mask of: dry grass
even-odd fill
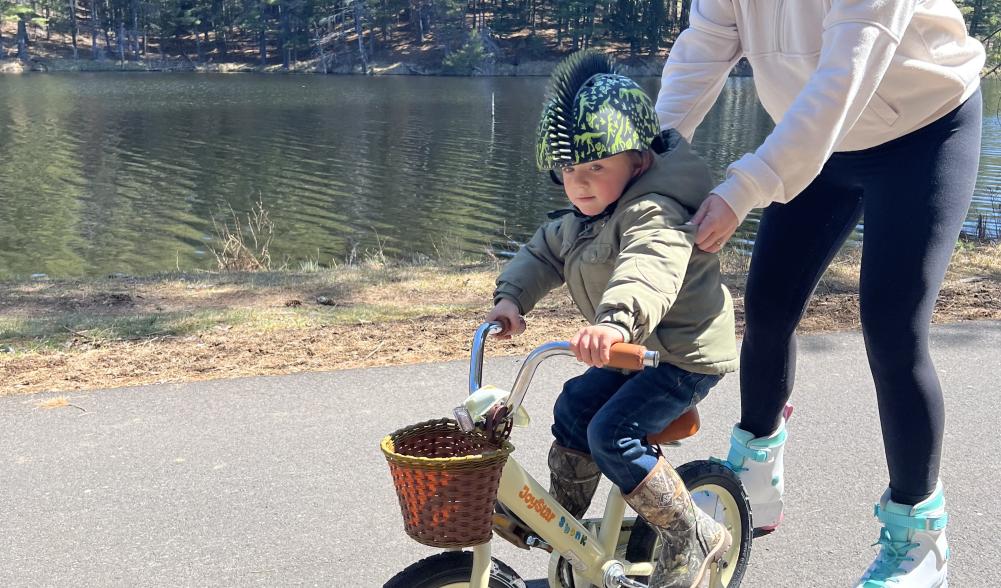
[[[211,218],[216,235],[215,244],[211,248],[220,270],[250,272],[272,270],[272,259],[270,253],[270,246],[274,236],[275,225],[260,198],[244,219],[230,207],[227,213]]]
[[[303,273],[285,272],[170,274],[140,278],[112,278],[89,281],[41,281],[0,284],[0,395],[56,390],[73,390],[434,361],[467,358],[470,334],[488,310],[497,267],[495,263],[380,264],[376,253],[364,263]],[[936,307],[935,322],[978,319],[1001,320],[1001,245],[963,246],[959,247]],[[799,329],[805,333],[850,329],[858,327],[857,253],[849,250],[835,261],[814,298]],[[548,295],[528,318],[529,330],[523,337],[490,345],[492,354],[521,354],[546,340],[567,338],[584,323],[563,288]],[[723,257],[724,277],[734,295],[739,331],[742,327],[746,258],[728,253]]]
[[[958,249],[949,270],[948,279],[956,280],[974,278],[982,278],[1001,282],[1001,243],[996,243],[992,245],[984,245],[975,243],[963,242],[958,245]]]

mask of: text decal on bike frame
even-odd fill
[[[572,536],[581,546],[586,546],[587,542],[587,534],[583,531],[579,529],[574,529],[566,518],[566,517],[561,516],[559,523],[559,525],[565,534]]]
[[[527,504],[529,508],[537,512],[546,522],[550,522],[554,519],[555,515],[550,507],[546,503],[544,499],[535,497],[531,492],[529,486],[525,485],[518,495]]]

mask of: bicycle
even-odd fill
[[[625,517],[626,503],[620,490],[613,485],[601,519],[576,520],[548,492],[509,455],[501,470],[492,522],[493,533],[524,549],[537,549],[549,552],[548,585],[552,588],[646,588],[645,579],[652,573],[658,552],[657,533],[639,517]],[[709,582],[710,588],[738,587],[749,563],[752,541],[751,511],[738,475],[722,461],[714,459],[688,462],[676,468],[698,506],[727,527],[733,539],[731,549],[710,569]],[[386,583],[383,588],[524,588],[525,584],[513,569],[491,556],[490,540],[473,546],[471,551],[451,550],[422,559],[403,570]],[[531,351],[520,368],[510,394],[492,394],[497,398],[487,406],[469,409],[465,404],[453,412],[462,431],[483,433],[494,442],[502,442],[511,433],[512,421],[519,410],[538,366],[547,358],[562,355],[573,355],[568,342],[550,342]],[[636,345],[621,344],[613,346],[610,367],[634,370],[658,366],[659,354]],[[697,433],[700,423],[695,407],[647,440],[660,446],[675,445]],[[476,331],[472,344],[469,374],[470,395],[482,390],[481,381],[485,338],[502,330],[499,323],[483,323]]]

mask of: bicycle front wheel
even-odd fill
[[[421,560],[409,566],[386,583],[383,588],[468,588],[473,568],[473,553],[468,551],[444,552]],[[526,588],[524,581],[508,566],[499,560],[492,558],[489,584],[489,588]]]

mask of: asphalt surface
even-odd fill
[[[0,398],[0,586],[325,586],[378,587],[409,563],[436,552],[406,538],[388,471],[377,445],[383,435],[401,426],[447,414],[466,392],[466,363],[445,363],[76,393],[69,396],[71,405],[50,410],[37,406],[53,394]],[[871,560],[878,529],[871,509],[886,485],[886,473],[874,396],[860,334],[803,336],[786,460],[787,520],[775,535],[756,540],[745,587],[849,586]],[[945,388],[948,418],[943,476],[950,517],[949,534],[952,551],[950,587],[1001,587],[999,526],[1001,481],[999,424],[1001,420],[1001,323],[964,323],[933,328],[933,353]],[[551,406],[562,381],[583,369],[569,359],[559,358],[541,367],[526,403],[535,423],[514,433],[517,459],[540,479],[545,479]],[[703,433],[669,455],[674,463],[724,454],[730,427],[738,415],[737,377],[728,377],[703,402]],[[498,542],[494,554],[513,566],[532,588],[545,587],[546,553],[527,553]],[[517,367],[518,358],[487,360],[484,381],[509,386]]]

